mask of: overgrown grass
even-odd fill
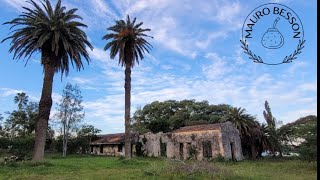
[[[69,156],[65,159],[59,155],[47,155],[45,161],[40,163],[24,162],[20,162],[14,165],[0,165],[0,179],[30,179],[34,180],[41,179],[52,179],[56,180],[65,179],[114,179],[118,180],[125,179],[260,179],[288,179],[292,180],[299,179],[316,179],[316,163],[310,163],[298,160],[282,159],[268,159],[253,161],[229,162],[206,162],[190,161],[182,162],[157,158],[134,158],[131,160],[124,160],[117,157],[106,157],[85,155],[79,156]]]

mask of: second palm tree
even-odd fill
[[[108,28],[106,29],[113,32],[102,37],[103,40],[112,40],[108,42],[104,48],[104,50],[110,49],[110,58],[114,59],[118,53],[119,60],[119,64],[123,67],[125,67],[125,122],[125,158],[130,160],[131,156],[131,150],[130,127],[130,117],[131,95],[131,68],[133,68],[136,63],[139,64],[139,57],[141,61],[145,57],[143,56],[146,50],[149,54],[149,50],[152,48],[151,44],[144,39],[146,37],[152,37],[145,34],[145,32],[150,31],[150,29],[144,29],[140,28],[143,22],[136,24],[135,25],[136,19],[135,17],[131,22],[129,15],[127,15],[126,21],[122,20],[118,20],[114,26]]]

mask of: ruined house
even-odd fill
[[[226,122],[224,123],[208,124],[183,127],[172,132],[166,133],[159,132],[155,134],[150,132],[140,135],[132,141],[133,156],[138,155],[142,155],[158,157],[160,156],[165,157],[172,158],[187,159],[192,158],[200,160],[205,158],[210,159],[218,156],[222,156],[226,159],[239,160],[243,159],[240,136],[239,131],[233,126],[231,122]],[[110,155],[124,155],[124,134],[122,134],[121,142],[119,141],[115,141],[119,144],[110,143],[112,139],[110,140],[102,140],[103,138],[91,143],[91,146],[96,146],[100,143],[100,154]],[[119,152],[120,146],[121,144],[121,152]],[[91,152],[98,149],[94,148]]]
[[[125,133],[119,133],[115,134],[112,134],[100,135],[97,140],[91,142],[90,144],[91,150],[91,154],[103,155],[112,156],[124,156],[124,147],[125,137]],[[135,151],[135,147],[134,145],[137,141],[138,143],[138,134],[132,134],[131,136],[132,144],[131,148],[133,149],[130,151],[134,154],[132,154],[134,157]]]
[[[94,154],[100,155],[119,156],[123,156],[124,154],[124,133],[119,133],[115,134],[112,134],[102,135],[96,140],[91,142],[90,147],[91,145],[91,153]]]

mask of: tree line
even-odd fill
[[[68,82],[62,92],[62,96],[60,100],[57,104],[57,112],[49,122],[48,128],[46,129],[45,150],[49,152],[62,152],[64,158],[67,154],[74,153],[88,153],[90,150],[90,144],[91,140],[97,138],[97,134],[102,131],[92,125],[84,124],[82,122],[84,118],[83,106],[81,105],[82,101],[81,91],[78,85],[73,85]],[[14,103],[17,104],[17,109],[6,113],[9,116],[4,120],[3,116],[0,113],[0,154],[11,154],[19,157],[23,159],[30,157],[34,144],[36,130],[35,126],[39,120],[39,111],[38,102],[29,101],[29,97],[23,92],[15,94]]]

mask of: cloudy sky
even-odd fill
[[[240,41],[244,21],[251,11],[266,2],[230,0],[225,1],[215,0],[192,1],[152,0],[89,0],[85,1],[77,0],[62,0],[67,9],[78,8],[77,13],[83,17],[83,22],[88,25],[85,31],[94,47],[93,51],[89,50],[91,61],[89,65],[85,64],[85,69],[79,72],[71,70],[68,77],[62,77],[57,73],[54,80],[53,95],[54,104],[59,100],[61,92],[67,82],[76,83],[80,86],[83,96],[86,117],[84,123],[91,124],[102,130],[102,133],[124,132],[124,69],[119,66],[117,60],[110,59],[109,52],[102,49],[107,42],[100,39],[107,33],[106,28],[113,25],[115,20],[124,19],[127,14],[144,22],[143,28],[151,28],[150,35],[155,38],[148,41],[153,45],[152,51],[132,71],[132,113],[138,108],[154,101],[193,99],[199,101],[208,100],[210,104],[229,104],[233,106],[245,108],[249,113],[256,116],[260,122],[264,122],[262,114],[264,107],[264,101],[268,100],[274,116],[285,124],[307,115],[317,115],[317,68],[316,0],[305,1],[301,0],[287,0],[269,1],[283,4],[295,11],[303,25],[304,31],[305,47],[295,60],[291,63],[275,66],[253,63],[243,51]],[[26,66],[24,58],[18,61],[12,59],[13,55],[9,53],[10,40],[0,44],[0,113],[6,117],[4,112],[16,109],[13,99],[15,94],[22,91],[26,92],[32,101],[39,101],[42,86],[43,74],[39,52],[33,55]],[[18,16],[23,10],[20,6],[29,6],[24,0],[1,0],[1,24]],[[0,32],[0,39],[7,37],[10,31],[8,25],[1,25]],[[51,114],[56,110],[53,106]],[[285,31],[284,36],[289,32]]]

